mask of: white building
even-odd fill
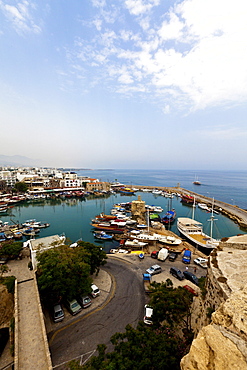
[[[30,250],[31,257],[31,261],[33,266],[33,269],[36,270],[37,268],[37,261],[36,257],[37,253],[63,245],[64,245],[65,240],[65,236],[54,235],[52,236],[36,239],[31,239],[23,243],[23,247],[28,247]]]

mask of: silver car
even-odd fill
[[[150,268],[146,270],[147,273],[151,275],[153,275],[158,274],[162,272],[162,270],[160,266],[156,264],[156,265],[151,266]]]
[[[53,321],[56,323],[62,321],[64,318],[64,313],[62,308],[60,304],[57,304],[53,306]]]

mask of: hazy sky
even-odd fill
[[[183,1],[163,0],[23,0],[0,0],[0,155],[21,155],[41,160],[42,165],[99,168],[210,169],[247,169],[247,7],[247,0],[187,0]]]

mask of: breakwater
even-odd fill
[[[215,210],[226,216],[239,225],[243,229],[247,230],[247,211],[242,209],[235,205],[233,205],[208,197],[180,187],[159,187],[155,189],[161,190],[165,192],[170,193],[188,194],[195,197],[195,203],[204,203],[211,208],[213,204]],[[155,187],[147,186],[132,186],[140,190],[147,189],[152,189]]]

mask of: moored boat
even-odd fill
[[[219,244],[219,241],[209,236],[203,232],[203,224],[193,219],[184,217],[181,217],[177,219],[177,228],[179,232],[194,244],[198,247],[198,246],[203,248],[212,249],[216,248]]]
[[[110,235],[103,231],[99,231],[101,232],[94,232],[94,236],[96,239],[105,240],[111,240],[113,239],[113,235]]]
[[[110,222],[104,222],[100,223],[91,223],[92,226],[97,230],[99,230],[114,233],[124,233],[126,229],[126,222],[116,222],[118,223]]]
[[[176,216],[176,212],[174,208],[173,209],[168,211],[165,216],[161,218],[161,222],[166,225],[168,225],[172,224],[175,220]]]
[[[191,205],[194,204],[194,197],[188,194],[182,194],[181,197],[181,201],[182,203],[191,204]]]

